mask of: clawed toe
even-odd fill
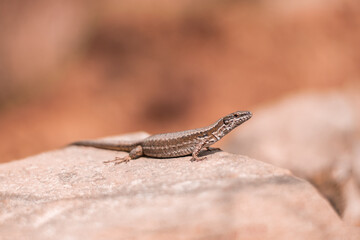
[[[126,163],[130,161],[130,159],[127,155],[126,157],[116,157],[115,159],[102,162],[106,164],[114,162],[114,165],[117,165],[122,163]]]
[[[131,160],[127,158],[121,158],[123,159],[119,159],[113,163],[115,164],[113,165],[117,165],[123,163],[127,163]]]

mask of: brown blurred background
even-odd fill
[[[35,0],[30,2],[15,0],[10,1],[2,0],[0,7],[0,161],[5,162],[62,146],[74,140],[93,138],[141,130],[153,133],[188,129],[207,125],[225,114],[238,110],[252,110],[288,94],[309,89],[322,91],[330,89],[357,86],[360,76],[360,2],[356,0],[311,1],[259,0],[248,1],[244,0],[170,1],[163,0],[143,1],[117,1],[113,0],[93,1],[69,0],[55,1]]]

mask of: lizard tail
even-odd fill
[[[141,142],[140,141],[134,142],[127,142],[123,141],[119,142],[106,142],[102,140],[83,140],[85,141],[80,141],[74,142],[68,145],[84,146],[89,147],[93,147],[103,149],[120,151],[124,151],[129,152],[137,146],[141,144]]]

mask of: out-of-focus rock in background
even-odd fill
[[[354,84],[359,81],[360,4],[358,0],[310,1],[179,1],[154,0],[120,1],[107,0],[101,1],[68,0],[56,1],[35,0],[30,3],[16,0],[0,2],[0,161],[7,161],[61,146],[74,140],[111,135],[131,131],[144,130],[154,133],[188,129],[203,126],[234,110],[250,110],[289,93],[305,89],[320,90]]]
[[[339,214],[350,223],[360,226],[360,180],[360,157],[359,153],[360,145],[360,96],[355,88],[346,90],[326,92],[311,92],[290,96],[255,111],[253,119],[249,121],[246,127],[232,135],[224,149],[256,158],[290,170],[296,175],[311,181],[331,203]]]
[[[355,227],[346,226],[330,205],[310,183],[294,176],[287,170],[246,157],[222,152],[207,154],[207,160],[200,162],[190,162],[190,157],[166,159],[140,158],[121,165],[104,165],[103,161],[126,153],[83,147],[72,146],[66,148],[45,153],[22,160],[0,165],[0,239],[166,239],[300,239],[336,240],[341,239],[359,239],[359,232]],[[142,135],[133,135],[126,138],[137,139]]]

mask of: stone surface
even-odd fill
[[[71,146],[17,161],[0,165],[0,239],[255,239],[358,239],[359,233],[345,225],[328,203],[311,184],[294,176],[288,171],[247,157],[221,152],[204,153],[209,158],[201,162],[190,162],[190,157],[163,159],[142,158],[119,165],[104,165],[102,161],[126,154],[117,152],[84,147]]]
[[[230,152],[244,154],[290,170],[296,175],[306,179],[313,183],[319,190],[332,204],[338,213],[342,215],[346,212],[345,220],[350,220],[351,224],[360,225],[360,212],[355,206],[360,206],[360,195],[355,192],[349,193],[354,190],[359,191],[360,181],[354,181],[360,177],[360,143],[359,139],[360,127],[360,105],[359,90],[347,91],[343,90],[324,93],[303,93],[289,97],[254,112],[254,116],[242,130],[231,136],[225,149]],[[346,209],[352,205],[352,209]],[[351,200],[346,198],[351,196]]]
[[[346,183],[343,188],[344,199],[346,208],[344,210],[343,217],[344,221],[353,225],[360,225],[360,206],[359,202],[360,198],[360,190],[359,186],[355,180],[354,178],[350,178]]]

